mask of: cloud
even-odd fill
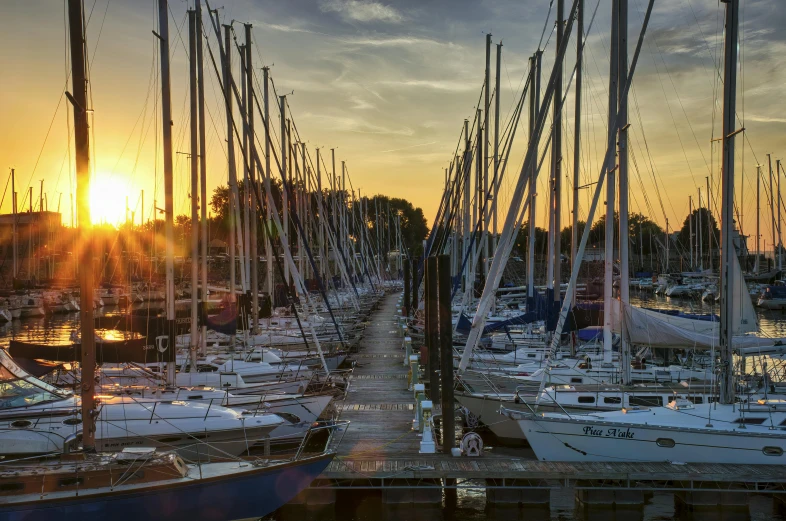
[[[411,149],[425,146],[432,145],[437,143],[436,141],[432,141],[432,142],[417,144],[395,149],[385,150],[384,150],[379,153],[385,153],[396,152]]]
[[[427,89],[450,92],[464,92],[477,90],[477,84],[470,82],[461,82],[441,80],[390,80],[377,82],[386,86],[399,87],[406,87]]]
[[[376,22],[399,23],[403,21],[404,17],[399,11],[392,7],[372,0],[325,0],[320,5],[320,9],[324,12],[333,12],[337,13],[345,20],[349,20],[359,22]]]
[[[744,119],[747,121],[751,121],[765,123],[786,123],[786,118],[773,117],[767,116],[747,114]]]

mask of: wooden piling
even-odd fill
[[[451,272],[450,257],[446,255],[439,255],[437,261],[438,283],[438,306],[439,340],[441,364],[441,384],[442,422],[441,427],[443,452],[448,455],[455,446],[454,382],[454,376],[452,342],[451,283]]]
[[[403,310],[406,317],[411,317],[411,309],[410,286],[411,282],[410,265],[409,259],[404,259],[403,264],[404,291],[403,302]]]
[[[429,376],[428,381],[430,386],[428,390],[427,395],[432,402],[439,403],[439,340],[439,329],[438,298],[437,289],[438,285],[437,262],[437,257],[428,257],[426,261],[426,275],[425,279],[426,285],[425,312],[426,320],[425,343],[428,351],[427,372]]]

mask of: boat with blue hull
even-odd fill
[[[242,461],[187,465],[175,454],[136,454],[136,461],[145,460],[135,465],[135,460],[123,462],[123,454],[111,456],[97,455],[75,463],[58,463],[51,471],[40,465],[25,469],[4,465],[0,472],[0,521],[85,521],[110,519],[114,521],[135,521],[164,518],[171,521],[204,521],[263,517],[290,501],[324,471],[334,457],[334,453],[328,452],[319,455],[278,463]],[[91,481],[99,486],[91,489]]]

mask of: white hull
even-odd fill
[[[582,416],[548,415],[538,416],[513,412],[508,414],[516,420],[523,436],[527,438],[537,457],[543,461],[598,461],[602,462],[643,461],[739,464],[785,464],[786,436],[782,431],[769,429],[769,419],[762,425],[742,425],[733,423],[732,418],[739,419],[739,413],[733,413],[730,406],[712,404],[688,409],[655,408],[624,414],[620,412]],[[784,413],[772,413],[775,426],[784,420]],[[710,408],[714,411],[709,421],[707,415]],[[749,418],[757,415],[746,413]]]

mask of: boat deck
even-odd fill
[[[483,488],[501,487],[542,489],[547,488],[667,490],[786,493],[786,474],[782,465],[734,465],[670,463],[666,462],[574,463],[537,461],[529,448],[487,447],[483,455],[475,458],[419,453],[420,437],[411,428],[415,412],[413,393],[407,390],[409,369],[403,364],[403,342],[396,330],[396,306],[399,295],[391,294],[384,298],[375,312],[371,314],[363,338],[359,341],[353,378],[345,402],[339,407],[341,419],[351,422],[337,448],[338,455],[311,488],[383,488],[391,486],[429,486]],[[438,405],[434,414],[441,414]]]

